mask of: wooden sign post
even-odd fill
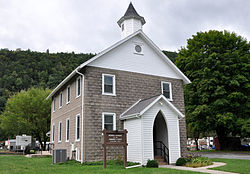
[[[127,131],[126,129],[122,131],[108,131],[105,129],[101,132],[103,132],[103,168],[106,168],[106,147],[109,146],[123,146],[124,150],[124,167],[128,166],[127,165],[127,135]]]

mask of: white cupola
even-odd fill
[[[131,2],[130,2],[129,6],[126,12],[123,17],[120,18],[118,22],[117,22],[121,29],[121,37],[122,39],[135,32],[143,28],[141,27],[146,23],[144,19],[144,17],[140,16],[136,11]]]

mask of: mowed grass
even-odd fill
[[[130,174],[134,173],[139,174],[168,174],[172,173],[177,174],[194,174],[198,172],[183,171],[163,168],[140,168],[124,169],[124,167],[120,165],[107,165],[107,169],[103,169],[101,165],[92,165],[94,166],[86,165],[81,165],[80,163],[73,161],[69,161],[63,164],[56,164],[54,165],[50,162],[53,160],[49,157],[43,158],[27,158],[23,156],[0,156],[0,173],[3,174],[28,174],[26,173],[33,174],[53,174],[57,173],[62,174],[70,174],[68,173],[76,174],[80,173],[89,174],[125,174]]]
[[[216,158],[211,160],[214,162],[221,162],[228,163],[224,166],[213,168],[211,169],[216,170],[231,172],[234,172],[244,174],[249,174],[250,172],[250,160],[233,159],[222,159]]]

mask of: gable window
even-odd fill
[[[66,120],[66,142],[70,141],[69,140],[69,130],[70,122],[68,117]]]
[[[168,99],[172,101],[172,90],[171,83],[169,82],[161,82],[162,94]]]
[[[61,108],[63,104],[63,96],[62,91],[59,96],[59,108]]]
[[[58,142],[61,142],[62,140],[62,122],[59,122],[58,131]]]
[[[70,103],[70,86],[68,86],[67,89],[66,100],[66,104]]]
[[[75,134],[76,138],[76,141],[79,141],[80,139],[80,114],[79,114],[77,115],[76,116],[76,136]]]
[[[102,129],[111,130],[116,130],[116,116],[115,118],[116,114],[114,113],[102,113]]]
[[[115,95],[115,75],[103,74],[102,75],[102,94],[107,95]]]
[[[53,112],[55,112],[55,109],[56,105],[55,107],[56,103],[55,105],[56,101],[56,98],[54,98],[52,104]]]
[[[55,136],[55,124],[53,122],[52,131],[52,142],[54,142]]]
[[[81,77],[78,77],[76,81],[76,97],[79,97],[81,94]]]
[[[143,44],[141,43],[134,42],[134,53],[136,54],[143,55]]]

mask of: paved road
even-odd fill
[[[197,152],[202,156],[204,156],[210,158],[218,158],[233,159],[245,159],[250,160],[250,153],[245,153],[229,152]]]

